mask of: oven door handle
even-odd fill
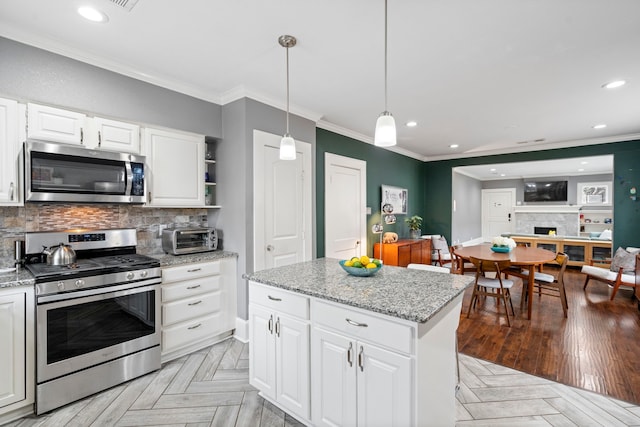
[[[161,281],[158,277],[146,280],[118,285],[102,287],[98,288],[64,293],[45,296],[38,296],[36,299],[37,304],[60,302],[55,306],[64,306],[110,298],[145,292],[153,289],[155,285],[159,285]]]

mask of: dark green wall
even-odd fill
[[[424,182],[429,184],[423,186],[425,209],[423,229],[429,229],[431,233],[439,233],[451,238],[452,198],[452,168],[460,166],[555,159],[610,154],[614,154],[614,181],[613,185],[614,203],[614,225],[613,229],[614,247],[640,246],[640,196],[637,201],[630,200],[629,191],[633,186],[640,191],[640,141],[631,141],[521,153],[457,159],[423,163]]]
[[[325,153],[330,153],[367,161],[367,181],[366,198],[367,204],[372,210],[372,215],[367,216],[368,243],[367,248],[367,254],[371,256],[373,252],[373,243],[379,241],[379,235],[372,235],[371,230],[372,225],[380,221],[381,185],[389,185],[408,189],[408,215],[418,215],[424,217],[423,182],[423,162],[365,143],[322,129],[317,129],[316,140],[316,197],[317,231],[317,257],[323,257],[325,246],[325,222],[324,218],[325,208],[324,200],[325,170]],[[398,215],[396,225],[385,225],[384,230],[397,232],[402,237],[408,237],[409,232],[404,220],[406,215]]]

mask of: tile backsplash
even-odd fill
[[[78,228],[108,229],[113,228],[135,228],[137,232],[138,246],[136,250],[140,253],[150,255],[162,253],[161,242],[158,232],[160,226],[186,226],[201,225],[208,226],[207,209],[201,208],[149,208],[140,206],[109,204],[102,205],[88,204],[33,203],[20,207],[0,207],[0,267],[12,266],[14,254],[14,240],[23,239],[25,232],[64,230]]]

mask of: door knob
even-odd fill
[[[270,252],[274,250],[274,247],[271,245],[267,245],[266,249]]]

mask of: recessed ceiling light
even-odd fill
[[[417,126],[417,122],[415,121],[408,121],[406,124],[407,127],[413,127]]]
[[[503,173],[500,174],[501,177],[505,177],[507,175]]]
[[[457,148],[460,146],[457,144],[453,144],[449,145],[449,148]]]
[[[620,87],[626,84],[626,81],[624,80],[617,80],[604,84],[602,87],[606,89],[611,89]]]
[[[579,168],[578,170],[579,172],[583,172],[584,170],[584,168]]]
[[[494,172],[497,170],[495,168],[491,168],[490,171],[490,172]]]
[[[591,127],[594,129],[602,129],[607,127],[607,125],[605,124],[598,124]]]
[[[106,14],[94,8],[85,6],[78,8],[78,13],[84,18],[93,22],[104,23],[108,22],[108,18]]]
[[[590,162],[586,161],[582,161],[581,164],[584,165],[588,164]]]

